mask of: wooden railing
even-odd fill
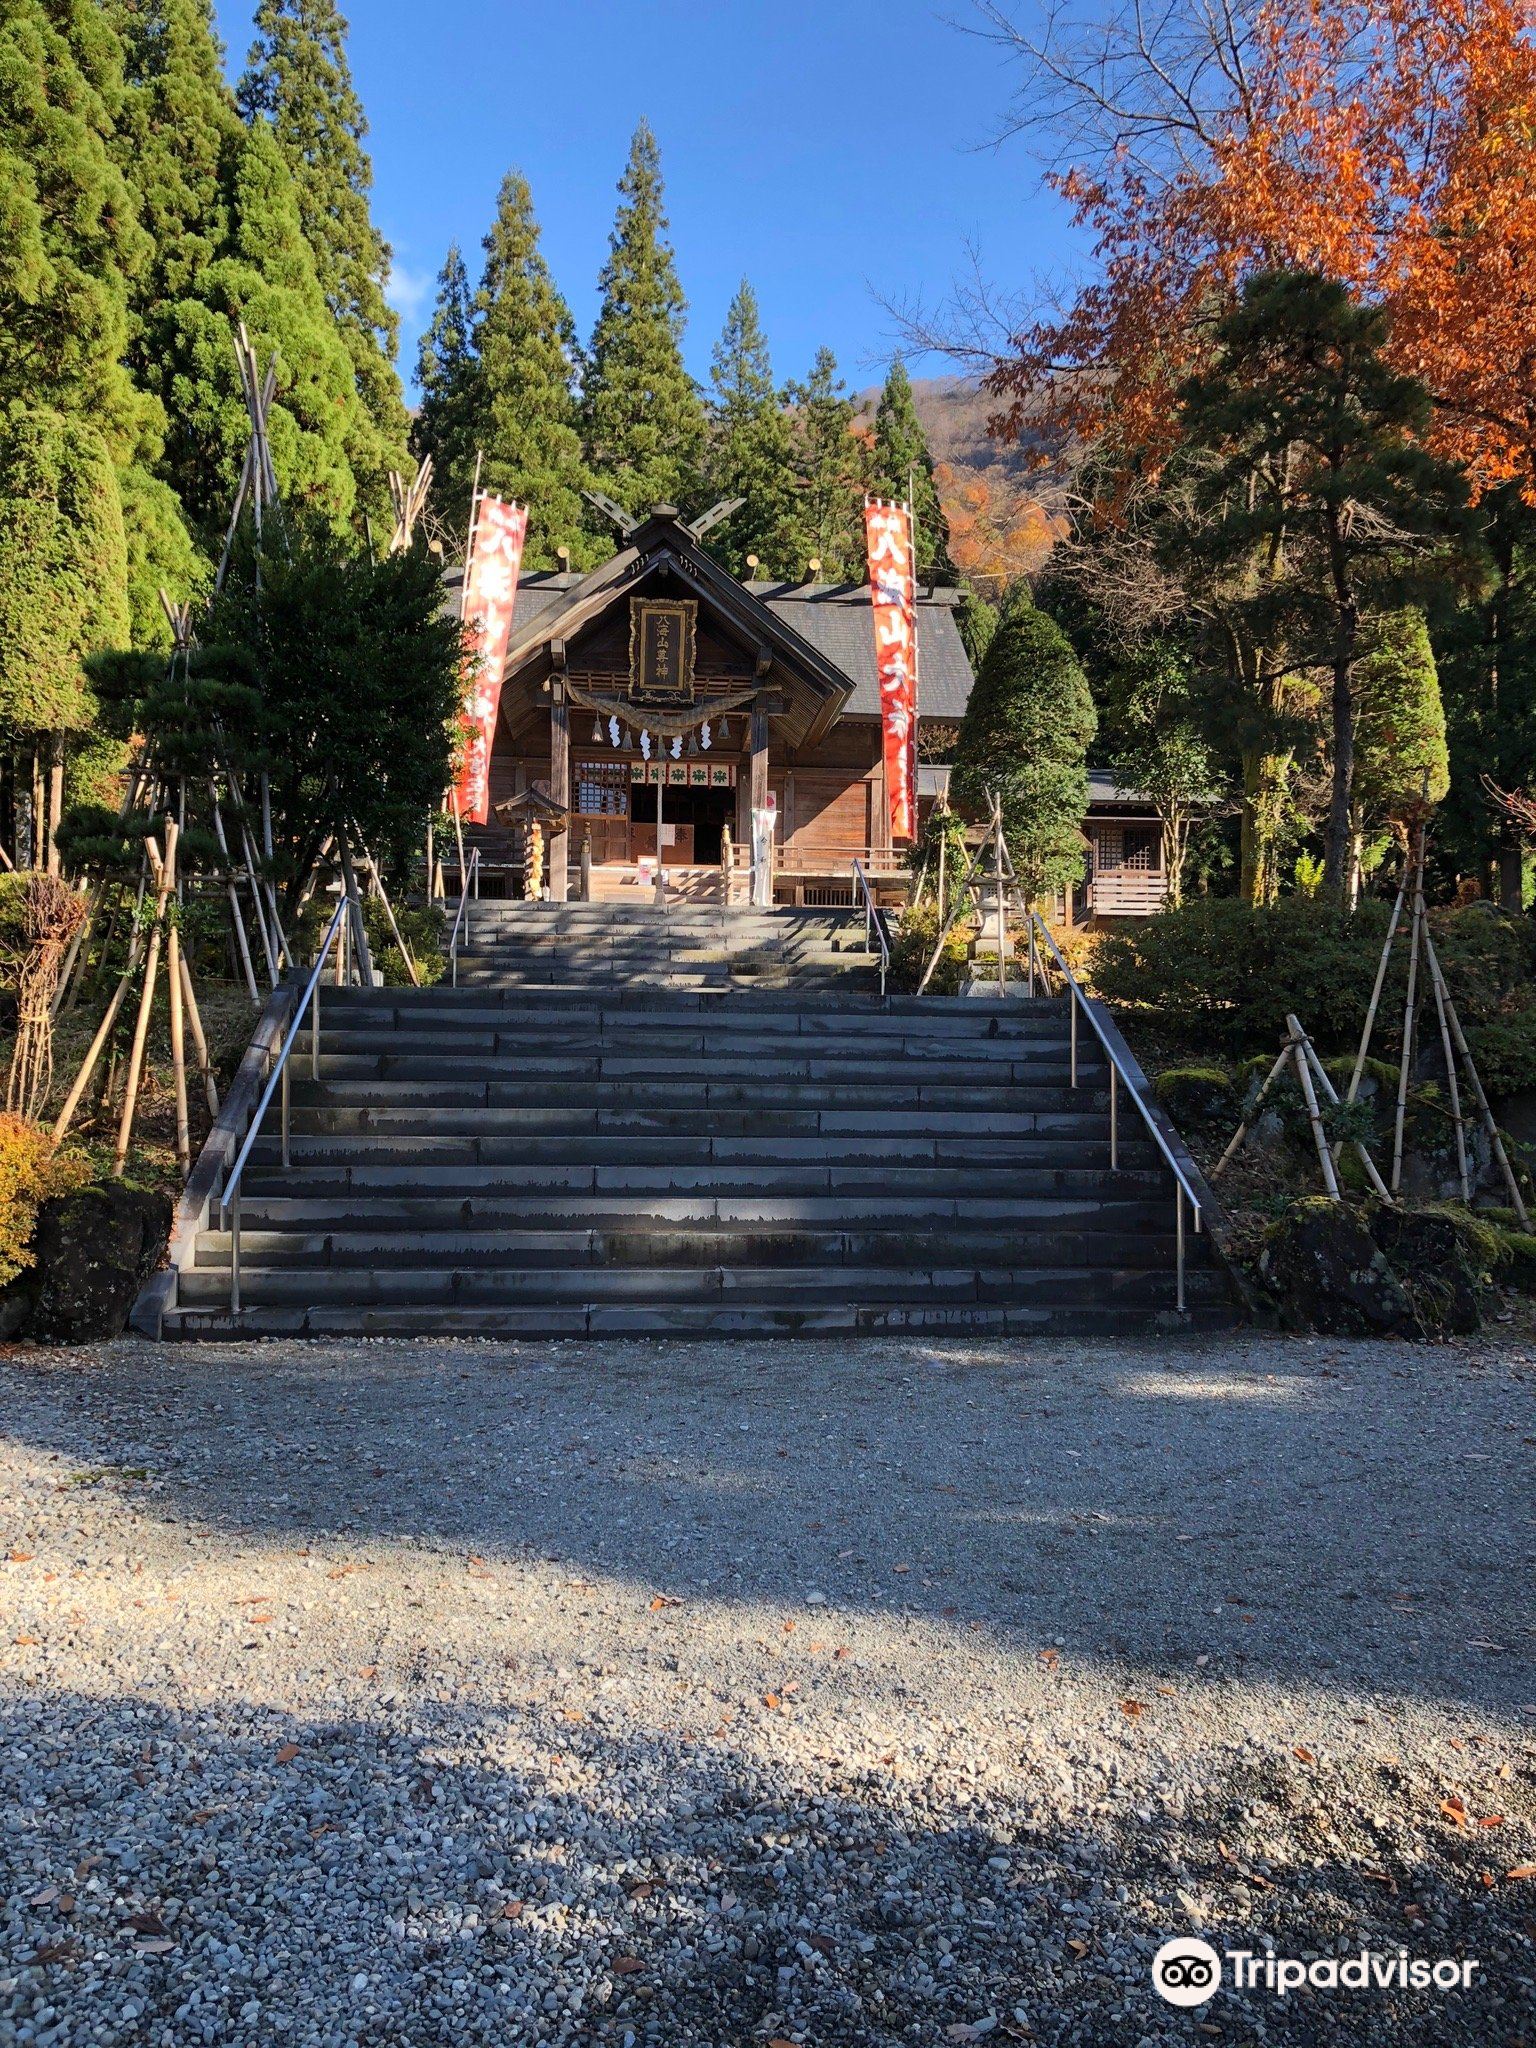
[[[1151,916],[1161,909],[1166,897],[1167,880],[1164,871],[1122,868],[1096,872],[1089,886],[1088,906],[1091,913],[1098,916]]]

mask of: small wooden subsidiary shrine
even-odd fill
[[[656,857],[659,797],[662,859],[671,879],[685,887],[687,870],[706,870],[716,891],[727,833],[742,895],[752,853],[752,812],[772,812],[771,875],[760,882],[760,900],[816,901],[846,893],[855,857],[878,875],[900,865],[890,843],[870,595],[867,586],[738,582],[704,549],[699,532],[670,507],[660,506],[625,534],[619,552],[590,573],[530,573],[519,586],[490,765],[491,823],[475,831],[487,877],[520,869],[528,827],[536,819],[545,834],[548,891],[557,901],[576,894],[584,841],[596,896],[642,887]],[[919,589],[917,608],[921,719],[952,730],[962,715],[973,678],[956,622],[957,592]]]

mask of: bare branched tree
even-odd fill
[[[1051,0],[1039,17],[1025,23],[997,0],[977,0],[973,17],[956,24],[1000,46],[1022,73],[999,137],[1027,136],[1054,173],[1093,168],[1113,156],[1155,191],[1192,171],[1206,169],[1233,116],[1250,113],[1257,0]]]

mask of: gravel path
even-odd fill
[[[934,2043],[1521,2044],[1536,2040],[1535,1877],[1536,1749],[1531,1582],[1536,1356],[1517,1343],[1433,1348],[1248,1337],[1174,1346],[948,1342],[521,1345],[379,1342],[9,1352],[0,1363],[0,1822],[0,2044],[575,2045],[658,2048]],[[1478,1959],[1469,1990],[1224,1989],[1191,2013],[1154,1994],[1149,1958],[1167,1936],[1199,1932],[1221,1950]]]

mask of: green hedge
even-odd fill
[[[1324,1056],[1354,1050],[1362,1028],[1390,915],[1390,905],[1370,898],[1348,914],[1319,901],[1293,897],[1257,910],[1235,899],[1197,899],[1103,938],[1094,954],[1093,978],[1098,991],[1119,1010],[1148,1013],[1192,1041],[1251,1057],[1274,1052],[1284,1031],[1286,1013],[1295,1012]],[[1536,926],[1479,903],[1429,913],[1437,951],[1489,1093],[1496,1096],[1536,1085]],[[1400,933],[1382,998],[1373,1050],[1390,1059],[1399,1045],[1405,990],[1407,939]],[[1437,1035],[1433,1005],[1421,974],[1422,1028]]]

